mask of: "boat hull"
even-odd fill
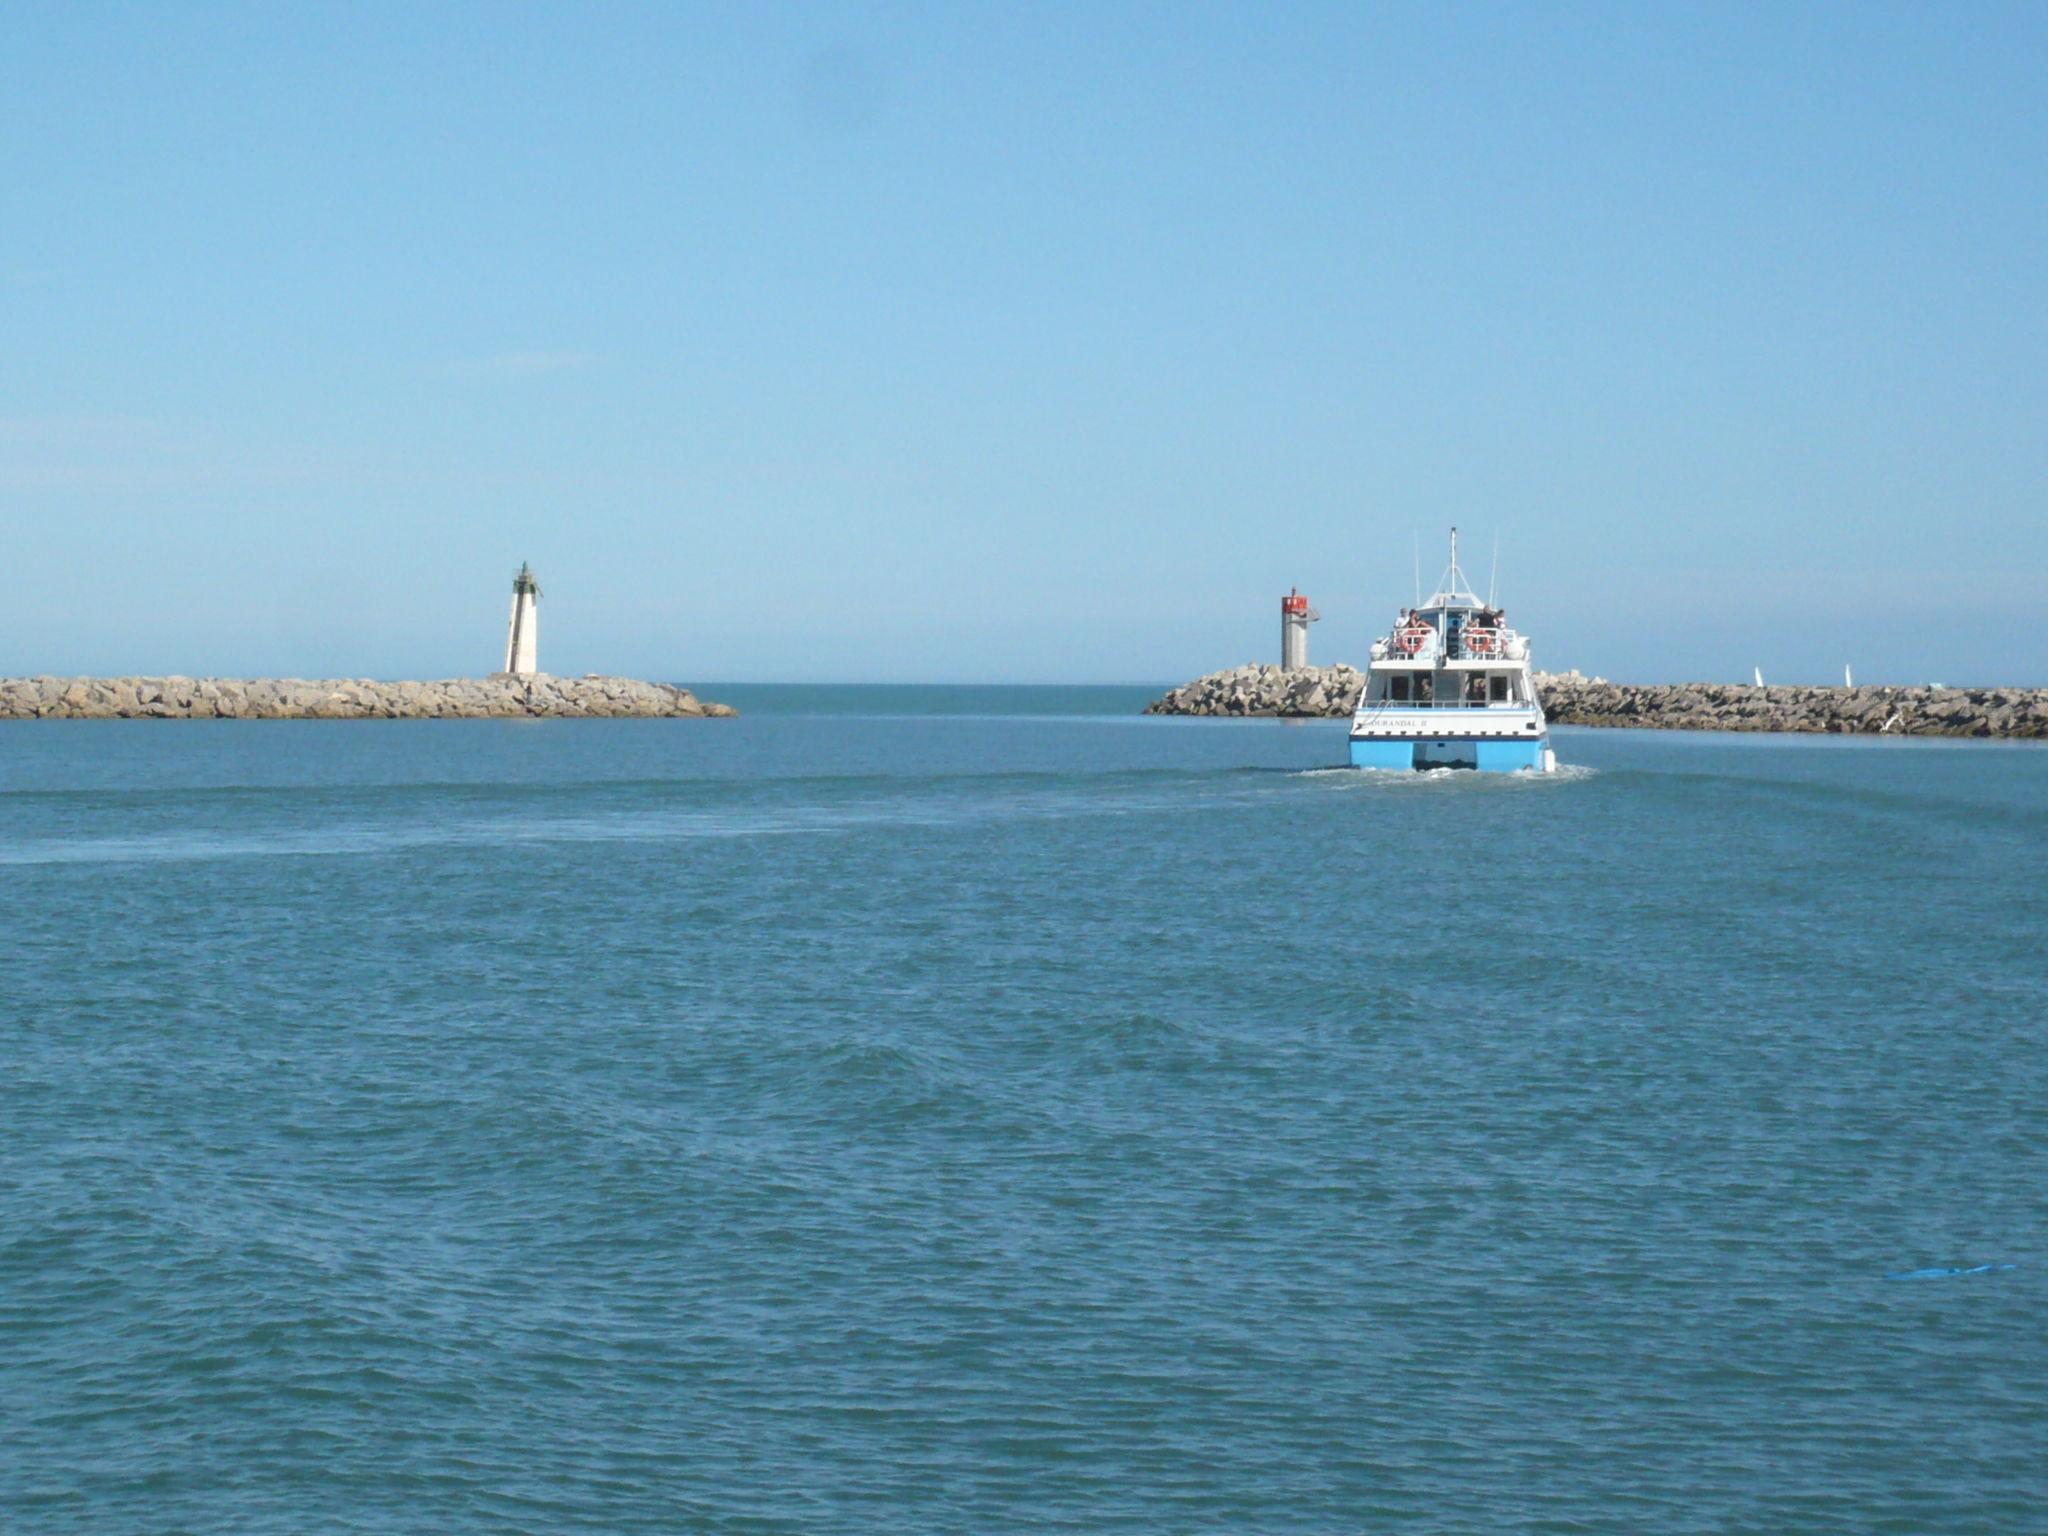
[[[1548,772],[1555,764],[1546,738],[1497,740],[1374,736],[1369,738],[1353,737],[1350,742],[1350,762],[1353,767],[1403,771],[1443,768],[1467,768],[1487,772]]]

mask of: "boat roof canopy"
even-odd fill
[[[1489,605],[1472,593],[1440,593],[1431,596],[1416,612],[1425,613],[1431,612],[1488,609]]]

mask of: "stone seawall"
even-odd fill
[[[1146,705],[1145,713],[1163,715],[1247,716],[1310,718],[1348,716],[1355,708],[1366,680],[1364,674],[1346,665],[1306,668],[1290,671],[1272,664],[1253,664],[1199,678]]]
[[[1674,729],[2048,739],[2048,689],[1996,688],[1750,686],[1735,684],[1619,684],[1573,673],[1534,675],[1547,716],[1555,724]],[[1252,665],[1206,676],[1171,692],[1147,706],[1146,713],[1219,716],[1334,717],[1350,715],[1365,682],[1362,673],[1344,665],[1287,672],[1274,665]]]
[[[0,679],[0,720],[47,719],[416,719],[645,717],[650,718],[728,717],[737,713],[726,705],[702,702],[685,688],[621,678],[499,675],[480,679],[384,682],[364,679],[325,680],[158,677],[78,678],[40,677]]]

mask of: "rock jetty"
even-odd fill
[[[1345,664],[1289,670],[1273,664],[1252,664],[1197,679],[1146,705],[1146,714],[1312,718],[1350,715],[1354,709],[1367,679],[1363,673]]]
[[[500,674],[478,679],[411,681],[186,678],[181,676],[96,678],[39,677],[0,679],[0,719],[430,719],[623,717],[678,718],[730,717],[737,712],[727,705],[700,701],[686,688],[622,678]]]
[[[1554,724],[1668,729],[2048,739],[2048,689],[1859,686],[1855,688],[1732,684],[1620,684],[1574,672],[1534,675],[1548,719]],[[1287,671],[1273,665],[1251,665],[1197,679],[1147,705],[1146,714],[1331,718],[1352,713],[1365,676],[1348,665]]]
[[[1537,686],[1549,719],[1558,724],[1708,730],[2048,739],[2048,689],[1999,688],[1702,684],[1656,685],[1620,684],[1572,673],[1537,675]]]

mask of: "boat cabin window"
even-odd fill
[[[1508,697],[1508,678],[1503,675],[1495,675],[1490,678],[1489,684],[1491,701],[1497,703],[1506,701]]]
[[[1470,674],[1466,687],[1467,702],[1474,705],[1484,705],[1487,700],[1485,674]]]
[[[1430,702],[1432,695],[1432,680],[1428,674],[1417,674],[1413,680],[1413,701],[1420,703]]]
[[[1409,693],[1408,678],[1404,675],[1394,675],[1389,682],[1390,696],[1394,701],[1407,701]]]

